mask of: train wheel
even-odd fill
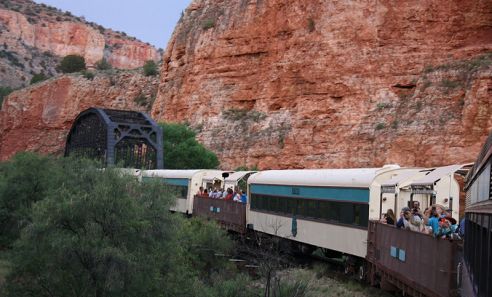
[[[364,263],[361,263],[358,270],[358,277],[359,281],[363,282],[364,280],[365,282],[366,276],[366,271]]]

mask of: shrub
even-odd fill
[[[97,62],[96,61],[95,67],[96,65],[96,69],[101,70],[107,70],[112,68],[112,66],[104,57],[103,59]]]
[[[308,21],[308,31],[311,32],[315,31],[315,23],[313,18],[309,18]]]
[[[12,88],[8,87],[0,87],[0,110],[2,105],[2,104],[5,97],[9,95],[13,90]]]
[[[202,27],[205,31],[206,30],[210,29],[214,27],[215,27],[215,20],[211,19],[207,19],[203,22]]]
[[[196,133],[187,126],[182,124],[170,123],[161,123],[160,125],[163,130],[163,139],[164,165],[166,169],[206,169],[217,168],[219,164],[218,158],[214,153],[207,149],[195,139]]]
[[[69,73],[78,72],[86,69],[86,66],[84,57],[77,55],[66,55],[61,61],[58,67],[59,70],[64,73]]]
[[[92,80],[95,76],[95,74],[93,72],[84,70],[80,73],[82,73],[83,77],[89,80]]]
[[[158,71],[157,70],[157,65],[153,60],[149,60],[147,61],[146,61],[143,67],[144,72],[145,76],[153,76],[157,75]]]
[[[240,121],[251,120],[255,122],[262,120],[267,116],[263,113],[255,110],[239,109],[231,108],[233,109],[224,110],[223,113],[224,118],[227,119],[236,121]]]
[[[375,130],[380,130],[385,128],[386,127],[385,123],[378,123],[377,125],[376,123]]]
[[[391,106],[391,104],[389,103],[382,102],[377,104],[377,108],[378,110],[382,110],[386,108],[390,108]]]
[[[31,79],[30,83],[31,85],[36,83],[41,82],[49,78],[42,72],[40,73],[38,73],[34,74],[32,78]]]

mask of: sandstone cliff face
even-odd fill
[[[107,59],[114,67],[121,69],[130,69],[141,67],[148,60],[159,60],[159,53],[153,46],[116,32],[104,28],[93,23],[88,23],[83,20],[45,5],[40,5],[28,0],[11,0],[0,3],[0,65],[4,70],[0,72],[0,86],[20,87],[25,86],[34,73],[42,72],[52,76],[56,74],[55,66],[60,58],[70,54],[77,54],[84,57],[87,65],[92,66],[103,58]],[[53,60],[53,56],[60,57]]]
[[[19,151],[31,151],[60,154],[64,149],[66,137],[73,121],[80,112],[90,107],[102,107],[118,109],[147,111],[157,92],[158,80],[154,77],[147,77],[136,71],[114,71],[98,72],[93,80],[89,80],[78,74],[61,76],[12,93],[4,102],[0,114],[0,160],[6,160]]]
[[[411,166],[433,166],[474,160],[482,143],[492,127],[492,7],[488,0],[444,1],[359,1],[215,0],[195,0],[185,12],[164,55],[158,96],[152,110],[154,119],[190,123],[200,132],[199,139],[220,156],[223,168],[233,168],[240,165],[257,165],[261,168],[300,168],[378,166],[389,163]]]

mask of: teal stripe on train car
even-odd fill
[[[188,186],[188,179],[184,178],[169,178],[151,177],[143,177],[143,181],[154,179],[158,179],[165,183],[170,185],[183,186]]]
[[[250,192],[253,194],[276,196],[284,196],[298,198],[331,200],[338,201],[348,201],[365,203],[369,202],[369,188],[353,188],[331,187],[319,187],[297,186],[271,185],[252,184],[250,186]]]

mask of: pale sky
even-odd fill
[[[86,0],[33,0],[38,3],[44,3],[60,9],[64,11],[69,11],[76,16],[84,16],[87,21],[94,22],[108,28],[118,31],[122,31],[143,41],[148,42],[158,48],[165,48],[177,22],[181,16],[181,12],[190,4],[192,0]]]

